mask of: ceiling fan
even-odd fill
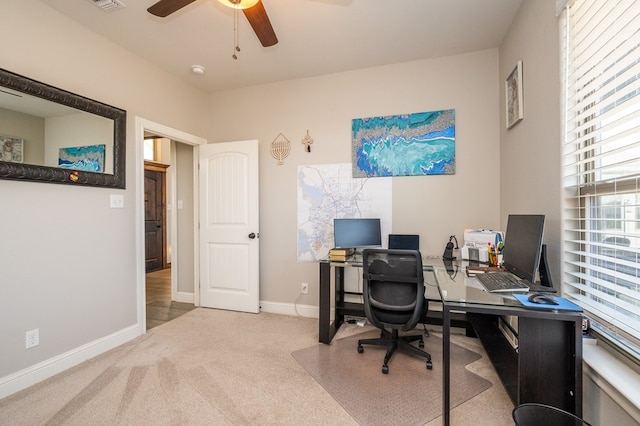
[[[242,10],[261,43],[265,47],[273,46],[279,42],[261,0],[217,0],[221,3],[227,6]],[[156,3],[147,9],[148,12],[159,17],[166,17],[195,1],[196,0],[161,0]]]

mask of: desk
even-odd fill
[[[497,295],[485,292],[475,278],[470,278],[461,272],[454,281],[442,271],[436,268],[434,272],[443,303],[443,402],[444,424],[450,425],[450,316],[452,312],[466,312],[502,381],[510,374],[517,380],[513,387],[507,390],[515,406],[527,402],[541,402],[563,409],[582,417],[582,312],[526,308],[510,295]],[[497,318],[505,315],[518,316],[518,350],[514,351],[496,329]]]
[[[564,409],[582,417],[582,316],[581,312],[548,310],[526,308],[510,295],[496,295],[485,292],[475,278],[467,277],[460,262],[455,263],[458,273],[448,273],[441,259],[424,259],[426,299],[442,302],[443,352],[443,411],[444,425],[450,425],[450,327],[465,317],[474,327],[515,406],[524,402],[542,402]],[[361,263],[356,259],[351,262],[331,262],[327,260],[320,261],[320,286],[319,341],[328,345],[344,320],[344,315],[365,316],[362,304],[345,302],[344,269],[348,267],[360,267]],[[513,350],[504,337],[496,330],[497,318],[506,315],[517,316],[519,320],[518,333],[518,351]],[[332,292],[335,297],[335,319],[331,321],[331,302]],[[335,272],[335,292],[331,291],[331,269]],[[515,383],[509,384],[509,376],[514,377]]]
[[[346,302],[345,297],[349,295],[361,295],[361,293],[354,293],[345,291],[344,278],[346,268],[362,268],[362,256],[356,256],[346,262],[332,262],[327,259],[320,260],[319,265],[320,274],[319,279],[319,342],[329,344],[339,328],[344,322],[344,316],[365,316],[364,308],[362,303],[356,303]],[[441,302],[441,297],[434,279],[430,283],[425,280],[425,296],[428,301]],[[424,272],[433,273],[433,265],[429,262],[424,262]],[[455,314],[452,320],[453,325],[467,326]],[[331,315],[332,295],[335,299],[335,316],[332,321]],[[335,291],[331,292],[331,272],[333,268]],[[424,318],[423,321],[441,323],[438,318]],[[434,258],[433,262],[442,262]]]

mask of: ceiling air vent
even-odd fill
[[[93,4],[102,9],[105,11],[110,12],[117,9],[121,9],[126,7],[123,3],[118,0],[90,0]]]

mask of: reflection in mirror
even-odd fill
[[[126,111],[50,86],[4,70],[0,69],[0,177],[4,178],[124,188],[125,142]]]

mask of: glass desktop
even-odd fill
[[[476,278],[466,274],[466,266],[470,263],[466,261],[456,260],[445,263],[442,259],[426,259],[424,264],[433,268],[433,274],[425,274],[425,282],[432,283],[436,285],[439,289],[441,298],[444,303],[474,303],[488,305],[523,307],[521,303],[513,296],[513,293],[493,293],[487,292]]]
[[[425,285],[425,297],[429,300],[456,303],[474,303],[488,305],[520,307],[524,309],[523,305],[510,293],[495,294],[487,292],[476,278],[467,276],[465,270],[469,262],[460,260],[446,261],[439,257],[422,256]],[[350,267],[362,267],[362,253],[357,253],[343,262],[330,261],[327,257],[319,262],[328,262],[335,266]]]

